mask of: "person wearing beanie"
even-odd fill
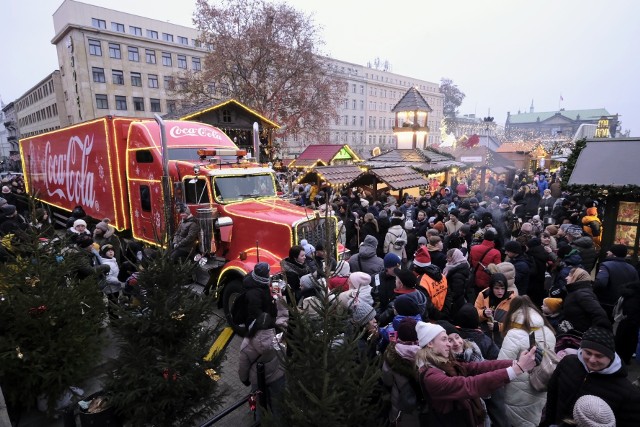
[[[570,329],[583,333],[592,326],[598,326],[611,328],[611,324],[605,311],[599,302],[593,290],[590,274],[585,270],[581,268],[572,268],[569,273],[566,279],[566,286],[567,294],[563,301],[563,310],[564,320],[560,325],[562,332],[566,332]]]
[[[446,255],[446,263],[442,273],[446,277],[449,296],[452,304],[442,313],[445,318],[452,319],[460,308],[466,301],[466,289],[470,274],[470,267],[468,262],[460,250],[456,248],[449,250]]]
[[[80,235],[75,241],[75,248],[72,247],[69,252],[73,261],[70,263],[71,267],[70,275],[75,275],[81,280],[92,276],[99,277],[108,274],[110,270],[110,266],[106,264],[101,264],[99,260],[99,255],[93,246],[94,242],[92,238],[88,235]]]
[[[420,236],[418,240],[418,246],[419,248],[427,245],[428,241],[426,237],[427,236]]]
[[[448,335],[441,325],[418,322],[416,327],[420,348],[416,356],[416,363],[419,368],[422,388],[430,405],[430,416],[437,421],[437,425],[456,426],[474,426],[484,425],[488,420],[481,398],[489,395],[524,373],[530,371],[535,365],[535,349],[524,352],[515,360],[502,360],[475,362],[461,362],[454,359]]]
[[[378,240],[372,235],[368,235],[359,247],[358,252],[349,258],[350,272],[363,272],[372,275],[376,274],[383,270],[384,266],[383,259],[377,256]]]
[[[389,343],[395,340],[395,334],[401,322],[406,318],[411,318],[417,321],[421,321],[426,310],[427,304],[427,298],[421,291],[415,291],[410,293],[399,295],[393,302],[393,307],[394,315],[392,321],[387,325],[380,328],[380,335],[377,347],[378,352],[383,353]]]
[[[542,301],[546,295],[544,286],[548,263],[552,262],[552,258],[547,250],[543,247],[539,238],[533,236],[526,244],[527,249],[526,254],[530,261],[531,270],[530,271],[529,283],[526,294],[530,297],[534,304],[538,307],[542,305]]]
[[[596,248],[593,238],[588,235],[583,235],[582,230],[579,226],[573,225],[567,229],[566,236],[568,241],[572,248],[577,249],[580,253],[582,260],[584,269],[590,273],[594,268],[598,258],[598,251]]]
[[[328,282],[329,291],[335,291],[339,293],[348,290],[349,286],[347,283],[348,277],[350,274],[350,267],[348,261],[342,260],[337,263],[335,269],[330,276]]]
[[[544,427],[560,424],[563,420],[571,418],[578,400],[583,396],[596,396],[603,400],[612,410],[616,418],[616,425],[622,427],[640,426],[640,390],[631,383],[627,377],[628,373],[616,351],[613,332],[608,328],[594,326],[584,332],[577,354],[566,355],[561,359],[550,380],[547,393],[547,402],[545,417],[540,425]]]
[[[405,317],[398,325],[394,340],[388,346],[383,354],[382,381],[390,390],[390,396],[389,425],[406,426],[416,426],[421,425],[420,407],[414,403],[421,400],[417,394],[421,392],[415,361],[416,352],[420,349],[415,328],[417,321],[410,317]]]
[[[5,204],[0,210],[2,214],[3,218],[0,218],[0,236],[4,236],[8,234],[20,234],[21,231],[25,231],[28,227],[28,225],[22,216],[18,214],[16,206],[12,204]]]
[[[395,269],[400,267],[401,261],[399,257],[391,252],[385,255],[383,260],[384,270],[373,276],[371,283],[372,289],[372,295],[377,312],[382,313],[388,309],[390,303],[396,296],[395,292],[396,282]],[[389,317],[386,323],[381,324],[381,326],[385,326],[391,318]],[[380,324],[380,318],[378,320]]]
[[[96,225],[93,234],[93,240],[101,246],[103,246],[108,244],[113,246],[115,258],[118,262],[122,262],[122,244],[119,238],[115,233],[115,228],[110,223],[110,218],[105,218]]]
[[[487,266],[491,263],[497,264],[501,262],[501,254],[499,250],[495,248],[495,234],[488,231],[486,231],[482,243],[471,247],[469,255],[469,262],[472,270],[475,275],[475,284],[474,295],[487,287],[489,283],[490,276],[485,270]]]
[[[602,224],[601,220],[597,217],[597,207],[590,207],[586,209],[586,215],[584,215],[581,221],[582,225],[583,225],[582,230],[584,233],[592,238],[596,246],[599,248],[601,244],[602,228]]]
[[[549,323],[553,327],[556,334],[559,333],[559,325],[563,318],[562,307],[563,300],[559,298],[548,297],[543,299],[541,310],[545,318]]]
[[[255,265],[253,270],[244,277],[242,284],[246,296],[247,304],[247,315],[245,327],[247,328],[247,334],[253,336],[258,329],[258,325],[255,321],[264,313],[270,316],[275,320],[278,316],[277,298],[274,298],[270,288],[270,265],[265,262],[260,262]]]
[[[449,219],[444,224],[445,229],[447,235],[457,234],[464,224],[463,222],[459,220],[460,213],[458,209],[452,209],[449,213]]]
[[[441,320],[436,323],[444,328],[448,336],[451,347],[451,352],[455,359],[461,362],[482,362],[484,359],[478,346],[474,342],[465,340],[460,334],[458,328],[451,323],[445,320]]]
[[[499,353],[499,349],[493,340],[480,329],[480,323],[478,313],[473,304],[466,303],[454,314],[452,322],[457,328],[459,334],[463,339],[473,341],[478,347],[484,359],[489,360],[496,360]],[[504,407],[501,411],[504,412]]]
[[[362,301],[372,306],[374,305],[373,295],[372,297],[371,277],[369,274],[361,272],[354,272],[349,275],[347,282],[349,287],[347,291],[341,293],[338,297],[340,303],[347,308],[351,305]]]
[[[427,246],[421,246],[416,252],[414,258],[412,262],[414,266],[419,267],[425,267],[431,264],[431,257],[426,247]]]
[[[490,276],[489,286],[478,294],[474,305],[477,311],[479,317],[481,329],[499,346],[502,342],[502,332],[507,313],[510,307],[511,301],[516,297],[516,293],[508,290],[507,278],[502,273],[495,273]]]
[[[603,400],[597,396],[589,395],[582,395],[576,402],[573,409],[573,422],[579,427],[616,427],[616,418],[610,406]]]
[[[173,261],[191,259],[197,250],[196,246],[200,234],[201,228],[195,216],[192,215],[190,210],[186,204],[178,203],[177,209],[180,220],[171,242],[171,248],[170,259]]]
[[[351,315],[349,324],[347,330],[355,337],[359,337],[357,342],[358,350],[358,357],[373,360],[376,356],[376,351],[379,334],[379,330],[376,319],[376,311],[371,305],[363,301],[356,301],[350,305],[348,310]]]
[[[593,286],[593,290],[611,322],[613,323],[613,308],[620,297],[623,289],[626,284],[639,281],[638,270],[626,261],[628,250],[627,246],[622,244],[613,244],[607,252],[607,258],[600,265]]]
[[[513,240],[506,242],[505,247],[506,261],[507,261],[513,264],[515,271],[515,278],[514,283],[517,289],[519,295],[527,295],[529,287],[531,270],[533,270],[532,262],[524,252],[523,248],[519,242]]]
[[[402,259],[403,263],[407,261],[408,258],[406,248],[408,241],[408,234],[404,227],[404,221],[398,217],[394,217],[391,221],[391,226],[388,230],[384,238],[383,251],[385,254],[389,253],[393,253],[397,255]]]
[[[385,309],[383,310],[379,310],[378,323],[383,327],[389,325],[397,314],[394,307],[395,299],[402,295],[421,291],[417,289],[418,279],[412,270],[396,268],[393,271],[395,282],[392,296],[390,297]],[[426,311],[423,314],[427,316]]]

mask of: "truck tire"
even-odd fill
[[[233,279],[224,286],[223,297],[223,308],[227,324],[233,329],[235,333],[243,337],[245,336],[247,332],[246,327],[237,325],[233,321],[231,314],[231,309],[235,300],[243,291],[242,279]]]

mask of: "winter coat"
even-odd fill
[[[481,244],[473,246],[470,251],[469,258],[471,267],[475,272],[476,287],[479,289],[484,289],[489,285],[490,275],[485,271],[484,267],[488,266],[491,263],[497,264],[501,262],[501,255],[499,250],[495,249],[495,244],[491,241],[483,240]],[[478,267],[478,263],[482,264]]]
[[[373,288],[377,286],[378,301],[373,301],[376,303],[380,302],[377,308],[376,306],[378,312],[382,312],[386,310],[390,302],[395,299],[396,295],[394,292],[395,287],[396,277],[388,274],[385,270],[372,278],[371,286]]]
[[[499,323],[499,329],[502,330],[502,327],[506,318],[506,315],[509,309],[511,300],[517,295],[510,291],[506,291],[505,297],[500,301],[496,307],[491,307],[490,297],[491,289],[487,288],[479,293],[474,304],[479,316],[480,323],[488,322],[490,319],[484,315],[484,310],[487,308],[493,308],[493,321]]]
[[[539,424],[541,415],[546,401],[546,392],[539,392],[531,387],[528,373],[524,373],[505,386],[505,403],[507,415],[511,425],[535,427]],[[517,360],[521,352],[529,349],[529,334],[526,330],[515,327],[506,332],[498,358],[500,360]],[[544,325],[543,317],[536,311],[530,310],[529,315],[536,342],[543,349],[547,348],[554,349],[556,342],[554,332]],[[512,320],[521,324],[524,320],[522,311],[516,311],[513,316]]]
[[[277,316],[277,308],[276,301],[272,296],[268,283],[261,283],[255,280],[251,274],[247,274],[243,280],[243,288],[246,294],[247,306],[247,315],[246,324],[248,328],[254,320],[259,318],[262,313],[267,313],[274,322]]]
[[[408,403],[402,401],[403,395],[401,390],[413,390],[417,400],[420,401],[422,396],[422,392],[420,387],[417,368],[415,364],[415,353],[421,348],[417,345],[413,345],[397,343],[391,343],[384,353],[382,371],[382,380],[385,385],[390,388],[391,394],[391,408],[389,412],[389,421],[391,425],[406,427],[420,427],[419,407],[412,411],[404,412],[399,409]]]
[[[378,352],[383,353],[387,348],[390,342],[391,342],[390,335],[396,332],[400,325],[403,320],[408,317],[413,318],[417,322],[422,320],[421,314],[409,316],[401,315],[396,314],[393,319],[389,324],[384,327],[379,328],[379,338],[377,344],[377,348]]]
[[[449,220],[445,222],[446,235],[451,235],[458,232],[462,227],[464,224],[460,221],[454,222],[450,220]]]
[[[445,268],[447,260],[446,259],[446,254],[442,252],[444,251],[439,250],[436,250],[432,251],[428,251],[431,258],[431,262],[432,264],[437,266],[438,267],[442,270]]]
[[[574,329],[580,332],[584,332],[592,326],[598,325],[609,329],[611,326],[606,313],[598,301],[589,281],[582,281],[569,284],[566,285],[567,295],[563,302],[563,312],[565,320],[571,323]]]
[[[452,319],[453,315],[466,303],[465,298],[466,286],[470,273],[469,267],[468,263],[464,262],[457,265],[448,270],[446,275],[449,295],[447,299],[451,301],[450,307],[445,307],[442,311],[442,313],[445,318]]]
[[[106,294],[110,294],[120,292],[122,289],[122,285],[118,278],[119,273],[120,269],[117,261],[114,256],[114,258],[103,258],[98,255],[98,260],[101,265],[107,265],[111,268],[106,274],[104,280],[101,284],[101,290]]]
[[[293,260],[287,257],[287,258],[282,259],[280,263],[281,269],[286,275],[287,283],[296,296],[296,298],[299,298],[301,292],[300,287],[300,278],[305,275],[313,272],[312,265],[313,264],[311,258],[306,258],[305,264],[298,263],[295,259]]]
[[[594,291],[598,298],[601,304],[611,306],[615,305],[625,284],[639,280],[638,271],[623,258],[616,257],[612,257],[601,263],[593,287]]]
[[[100,276],[109,272],[110,266],[105,264],[100,264],[97,254],[93,252],[89,252],[80,248],[71,248],[64,257],[72,258],[72,264],[70,273],[76,275],[81,280],[91,276]]]
[[[495,342],[484,333],[481,329],[459,328],[458,330],[459,334],[463,339],[474,342],[478,347],[482,355],[485,360],[497,360],[499,353],[499,349]]]
[[[548,198],[543,197],[540,202],[539,207],[538,214],[543,221],[547,217],[552,217],[553,207],[557,199],[553,197],[546,197]]]
[[[173,245],[174,249],[189,252],[193,249],[199,236],[200,228],[196,218],[192,215],[191,215],[180,222],[173,238]]]
[[[510,262],[514,265],[515,271],[515,285],[518,291],[518,295],[526,295],[528,290],[530,280],[531,266],[531,261],[526,254],[521,254],[510,260]]]
[[[241,343],[238,361],[238,373],[241,383],[251,382],[252,390],[258,389],[257,370],[257,366],[258,362],[264,362],[265,378],[266,384],[270,384],[283,377],[285,373],[281,360],[283,356],[283,349],[274,344],[274,340],[276,335],[274,328],[258,330],[253,337],[245,337]]]
[[[384,269],[384,264],[383,259],[377,256],[377,241],[371,236],[367,236],[364,242],[360,245],[358,253],[349,258],[350,272],[363,272],[372,275],[378,273]]]
[[[496,265],[498,272],[502,273],[506,278],[508,283],[507,290],[514,292],[517,296],[517,289],[515,285],[515,281],[516,273],[514,265],[510,262],[502,262]]]
[[[374,223],[372,222],[367,222],[363,223],[360,229],[360,236],[359,236],[362,243],[366,238],[366,237],[370,235],[376,238],[376,240],[380,240],[379,232],[378,231]]]
[[[472,399],[488,396],[495,390],[509,382],[507,368],[512,366],[513,361],[491,361],[460,363],[467,371],[467,376],[448,376],[440,367],[428,366],[420,370],[427,369],[421,377],[423,388],[430,406],[430,427],[443,426],[454,426],[458,427],[469,426],[477,427],[473,420],[472,409]]]
[[[596,251],[593,239],[589,236],[583,236],[571,242],[571,246],[579,251],[582,259],[582,264],[587,272],[591,272],[595,265],[597,258],[597,251]]]
[[[552,297],[565,299],[566,293],[566,278],[573,267],[582,267],[582,259],[579,253],[576,250],[575,253],[569,255],[564,258],[556,268],[556,272],[554,274],[553,283],[549,291],[549,296]]]
[[[546,427],[560,423],[563,419],[571,418],[574,405],[578,398],[585,395],[592,395],[600,397],[610,406],[616,418],[616,426],[621,427],[637,427],[640,423],[640,390],[627,379],[628,372],[617,354],[610,366],[601,371],[595,372],[589,372],[582,359],[582,350],[579,350],[578,354],[565,356],[559,363],[550,380],[548,388],[545,418],[540,425]]]
[[[404,239],[405,243],[408,241],[408,237],[407,233],[401,225],[392,225],[389,229],[385,237],[383,249],[385,254],[389,253],[393,253],[399,256],[403,260],[407,260],[406,244],[401,248],[395,248],[394,243],[399,239]]]

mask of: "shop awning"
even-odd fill
[[[364,174],[349,184],[350,186],[365,185],[369,185],[371,181],[371,177],[366,175],[372,175],[380,181],[384,183],[392,190],[399,190],[429,185],[429,183],[422,174],[407,166],[397,167],[375,168],[369,170],[368,174]]]
[[[352,182],[365,173],[358,166],[352,165],[343,165],[339,166],[326,166],[316,167],[308,172],[297,181],[300,183],[323,181],[334,187],[344,186]]]

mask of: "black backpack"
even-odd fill
[[[601,230],[601,225],[599,221],[593,220],[588,223],[588,225],[591,231],[592,237],[596,237],[600,236]]]
[[[244,291],[238,295],[231,306],[229,312],[233,323],[241,327],[248,327],[246,323],[248,316],[248,300],[247,296],[246,291]]]

